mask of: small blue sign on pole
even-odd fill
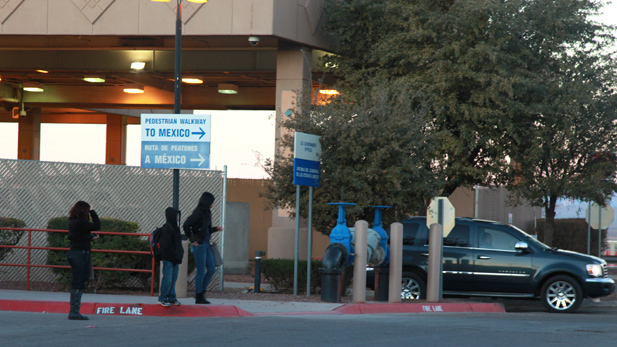
[[[197,169],[208,169],[210,165],[211,115],[174,114],[141,114],[141,168]]]
[[[293,184],[314,187],[320,187],[320,175],[321,171],[320,166],[321,146],[319,141],[320,136],[297,132],[296,131],[294,141],[294,169]]]

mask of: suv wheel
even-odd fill
[[[568,276],[555,276],[547,281],[542,287],[541,292],[541,297],[543,305],[549,312],[556,313],[571,313],[576,311],[582,302],[582,289],[576,280]]]
[[[422,277],[414,273],[403,273],[402,277],[401,300],[411,300],[426,299],[426,286],[425,282]]]

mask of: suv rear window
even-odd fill
[[[415,223],[404,223],[403,226],[403,245],[413,245],[415,241],[419,228],[419,224]]]
[[[448,235],[448,236],[443,238],[443,246],[469,247],[471,247],[470,240],[470,229],[468,225],[463,225],[457,224],[453,229]],[[427,238],[427,245],[429,244],[429,240]]]

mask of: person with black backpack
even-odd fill
[[[162,266],[162,277],[160,290],[160,294],[158,298],[158,303],[165,307],[173,305],[179,306],[181,303],[177,299],[175,288],[179,270],[179,266],[182,262],[184,254],[184,250],[182,246],[182,235],[179,227],[181,215],[180,211],[169,206],[165,211],[166,222],[161,229],[160,235],[157,243],[160,245]]]
[[[204,192],[199,201],[198,205],[192,213],[183,224],[183,228],[191,243],[191,251],[194,255],[196,265],[195,290],[195,304],[209,304],[210,302],[204,297],[209,284],[216,271],[215,261],[210,246],[211,233],[222,231],[224,227],[220,226],[216,227],[212,225],[212,218],[211,209],[215,200],[214,195],[208,192]]]

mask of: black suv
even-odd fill
[[[551,312],[575,312],[585,297],[594,298],[610,295],[613,291],[615,282],[607,276],[606,263],[603,259],[579,253],[551,248],[516,227],[489,221],[457,218],[453,229],[448,236],[443,238],[443,295],[450,295],[530,298],[539,297],[547,310]],[[404,227],[403,252],[403,299],[424,299],[426,295],[426,284],[428,260],[428,230],[425,217],[413,217],[402,222]]]

